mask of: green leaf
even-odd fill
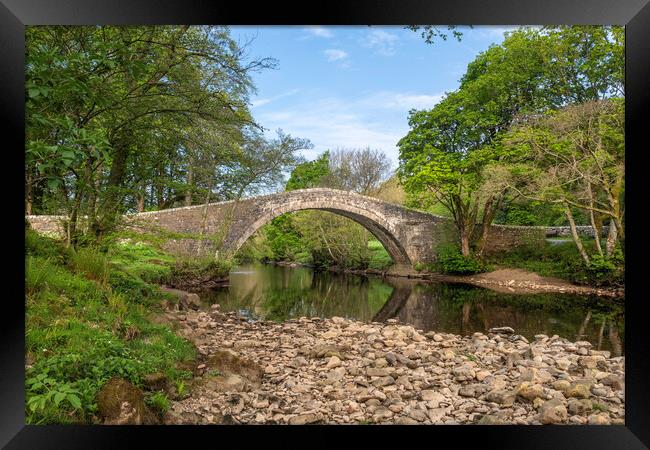
[[[28,403],[30,411],[33,412],[38,408],[38,401],[39,399],[35,397],[33,397]]]
[[[66,393],[64,392],[57,392],[54,397],[54,403],[58,406],[62,400],[64,400],[66,397]]]
[[[62,181],[56,178],[49,178],[47,183],[49,188],[52,190],[56,189],[60,184],[61,182]]]
[[[81,402],[78,396],[74,394],[67,394],[67,399],[70,404],[76,409],[81,408]]]

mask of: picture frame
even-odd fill
[[[434,445],[442,438],[457,443],[473,442],[487,448],[569,448],[576,449],[647,448],[650,444],[650,388],[646,380],[650,370],[648,326],[644,322],[641,274],[644,256],[641,233],[643,163],[641,159],[647,146],[646,129],[650,104],[650,8],[648,0],[552,0],[548,1],[520,0],[432,2],[419,0],[345,1],[339,0],[299,7],[267,2],[254,6],[240,2],[163,1],[141,0],[102,2],[95,0],[73,0],[54,2],[42,0],[0,0],[0,88],[2,92],[0,110],[7,131],[3,134],[4,157],[9,157],[3,178],[9,198],[5,209],[8,243],[12,244],[6,259],[11,275],[7,277],[1,343],[0,395],[2,412],[0,443],[7,448],[128,448],[141,438],[150,446],[184,445],[198,438],[219,446],[229,438],[245,444],[251,428],[182,426],[111,427],[93,426],[25,426],[24,372],[25,318],[24,303],[19,302],[21,283],[13,280],[24,279],[24,265],[17,263],[24,253],[24,242],[19,231],[22,202],[13,192],[21,184],[24,141],[24,29],[25,25],[156,24],[187,24],[272,25],[304,24],[317,25],[404,25],[408,24],[481,25],[607,24],[626,25],[626,201],[633,205],[627,213],[629,245],[625,256],[630,260],[626,275],[626,322],[625,326],[626,390],[625,426],[525,426],[343,427],[321,426],[295,427],[253,427],[256,436],[264,439],[279,436],[286,445],[303,446],[350,438],[358,434],[383,441],[386,433],[404,433],[409,442],[422,439]]]

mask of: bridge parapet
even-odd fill
[[[326,188],[313,188],[272,194],[235,201],[229,201],[126,215],[125,220],[129,227],[165,230],[175,234],[166,244],[168,250],[186,254],[217,253],[221,256],[233,255],[253,233],[274,218],[287,213],[303,210],[324,210],[347,217],[367,228],[386,248],[396,265],[410,267],[418,262],[430,263],[435,261],[437,246],[442,243],[455,241],[456,237],[453,222],[448,218],[410,209],[374,198],[350,192]],[[546,234],[546,227],[520,227],[493,225],[490,230],[486,253],[499,251],[532,242],[542,242]],[[51,233],[61,232],[62,216],[27,216],[35,230]]]

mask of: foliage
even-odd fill
[[[170,402],[166,394],[159,392],[155,392],[145,398],[145,402],[150,406],[157,412],[159,416],[163,416],[167,411],[170,407]]]
[[[285,191],[289,191],[316,187],[320,186],[324,178],[330,174],[329,162],[330,160],[330,153],[326,151],[313,161],[304,162],[296,166],[291,173],[290,177],[285,186]]]
[[[592,226],[600,229],[604,220],[610,220],[618,234],[608,242],[607,253],[612,254],[616,238],[624,243],[624,224],[623,217],[625,152],[624,147],[624,105],[620,98],[587,102],[554,111],[539,118],[530,118],[510,131],[504,141],[513,151],[511,159],[512,187],[525,197],[560,206],[565,213],[570,224],[576,221],[571,212],[575,209],[582,210],[590,218]],[[589,264],[589,255],[582,250],[581,242],[574,235],[574,240],[585,262]],[[597,246],[598,255],[603,257],[603,251]]]
[[[284,172],[298,161],[297,151],[311,146],[307,140],[293,137],[279,130],[276,139],[266,139],[248,111],[249,96],[255,89],[250,75],[257,71],[275,67],[276,61],[268,58],[252,59],[245,55],[244,46],[234,41],[227,26],[33,26],[26,29],[26,186],[25,203],[28,214],[64,213],[69,244],[84,241],[84,232],[100,238],[115,228],[122,213],[167,208],[175,205],[234,199],[284,182]]]
[[[410,25],[405,28],[415,32],[420,32],[421,36],[427,44],[433,44],[436,39],[441,39],[444,41],[448,39],[449,34],[436,26],[428,25],[421,26],[417,25]],[[460,41],[462,37],[462,32],[457,29],[459,28],[455,25],[448,25],[447,28],[448,32],[451,32],[454,38]]]
[[[188,280],[197,279],[207,280],[220,279],[225,278],[232,267],[232,261],[221,260],[217,260],[211,257],[207,257],[202,259],[180,259],[172,268],[170,278],[171,284],[181,284]]]
[[[324,184],[330,187],[355,192],[366,195],[374,194],[390,174],[390,159],[380,150],[367,147],[360,149],[352,149],[338,148],[329,155],[329,170],[325,177]]]
[[[486,267],[481,261],[474,257],[470,256],[464,256],[456,245],[442,245],[438,247],[436,263],[440,271],[444,273],[464,275],[485,272]]]
[[[564,242],[547,242],[544,246],[530,245],[525,245],[490,256],[487,260],[488,264],[520,268],[537,273],[542,276],[558,277],[580,284],[611,286],[622,285],[624,275],[624,259],[619,249],[612,258],[606,258],[594,257],[596,262],[592,265],[588,265],[581,259],[577,249],[569,240]],[[591,239],[585,241],[585,249],[590,252],[595,252],[595,242]]]
[[[26,238],[26,350],[32,361],[26,372],[26,410],[28,423],[92,423],[95,419],[96,408],[95,397],[102,385],[113,376],[119,376],[141,386],[144,375],[160,371],[166,372],[172,381],[182,379],[186,374],[174,368],[176,363],[195,357],[193,346],[166,327],[152,323],[149,317],[149,309],[159,304],[163,297],[155,287],[146,283],[136,275],[130,273],[129,263],[122,259],[118,267],[110,258],[129,252],[123,248],[111,249],[104,256],[93,249],[78,249],[74,253],[52,239],[34,234]],[[107,284],[96,278],[104,269],[108,271]],[[141,248],[135,248],[132,254],[148,253]]]
[[[93,248],[77,248],[72,251],[69,259],[69,263],[74,272],[84,276],[84,277],[98,282],[102,285],[106,285],[108,278],[108,262],[105,256],[97,251]]]
[[[470,63],[457,91],[449,93],[430,111],[410,111],[409,120],[410,132],[399,141],[400,155],[399,176],[408,194],[424,208],[437,204],[443,205],[453,218],[458,230],[463,255],[469,256],[472,232],[476,223],[483,223],[483,228],[477,249],[481,254],[489,226],[511,186],[509,172],[501,167],[502,160],[513,156],[517,151],[502,141],[510,127],[536,114],[544,114],[573,103],[582,103],[623,94],[623,32],[621,27],[576,26],[564,27],[524,28],[508,33],[502,44],[492,46]]]

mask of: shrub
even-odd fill
[[[169,400],[165,394],[161,392],[156,392],[146,397],[145,402],[151,407],[161,416],[165,414],[170,406]]]
[[[87,278],[94,280],[104,285],[108,282],[108,263],[106,258],[104,255],[92,248],[79,248],[71,252],[69,263],[75,272],[81,274]]]
[[[438,250],[437,259],[438,267],[443,273],[454,274],[473,274],[483,272],[487,269],[482,262],[476,258],[463,256],[457,246],[441,246]]]
[[[589,264],[582,261],[574,263],[570,272],[572,281],[600,286],[622,284],[624,273],[624,267],[621,261],[619,261],[616,255],[611,258],[604,257],[598,254],[591,256]]]
[[[41,235],[29,228],[25,233],[25,247],[26,255],[38,256],[51,259],[53,261],[59,263],[63,263],[70,254],[70,249],[66,248],[63,243],[54,239],[47,237]]]
[[[137,276],[120,270],[111,270],[109,276],[109,284],[113,290],[119,293],[125,294],[125,296],[135,302],[143,303],[149,297],[153,296],[154,292],[153,288]]]

